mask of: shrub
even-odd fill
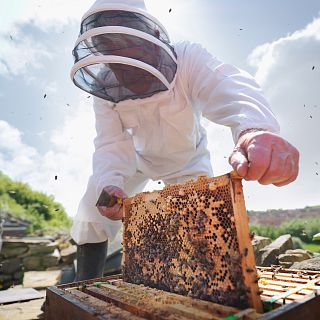
[[[0,172],[0,209],[6,211],[11,214],[31,221],[31,224],[29,229],[29,233],[39,230],[66,230],[71,226],[71,221],[61,204],[55,202],[53,197],[40,192],[34,191],[26,184],[20,182],[16,182]]]

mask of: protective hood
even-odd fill
[[[75,63],[71,71],[71,77],[76,86],[94,95],[109,101],[117,102],[125,100],[149,97],[156,93],[170,89],[174,79],[177,67],[176,55],[171,45],[167,32],[160,22],[146,11],[144,0],[97,0],[89,10],[82,18],[80,32],[74,48],[73,53]]]

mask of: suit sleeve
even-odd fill
[[[184,58],[186,62],[183,69],[190,71],[184,73],[187,78],[187,85],[193,101],[201,110],[204,117],[218,124],[230,127],[235,142],[237,141],[240,133],[245,130],[251,128],[260,128],[275,133],[279,133],[279,125],[266,100],[261,89],[252,76],[245,72],[229,64],[225,64],[214,57],[198,44],[190,44],[184,53]]]
[[[105,186],[113,185],[123,189],[124,184],[127,179],[135,174],[136,170],[136,160],[135,151],[131,135],[123,128],[121,121],[117,112],[113,110],[111,106],[106,100],[94,97],[94,108],[96,123],[96,130],[97,134],[94,142],[95,150],[93,156],[93,174],[96,184],[96,192],[98,197]]]

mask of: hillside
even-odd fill
[[[53,197],[40,192],[34,191],[28,185],[24,183],[14,181],[0,171],[0,220],[5,219],[8,215],[17,217],[29,221],[28,228],[28,233],[33,233],[39,231],[60,231],[68,229],[71,225],[71,221],[61,204],[57,202],[55,202]]]
[[[264,225],[278,226],[285,222],[289,222],[293,220],[303,219],[316,218],[320,218],[320,206],[315,206],[311,207],[306,207],[302,209],[290,209],[286,210],[282,209],[277,210],[257,211],[247,211],[250,219],[250,224],[255,225],[257,224]]]

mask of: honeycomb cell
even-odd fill
[[[245,282],[244,270],[242,270],[242,260],[247,258],[240,249],[236,225],[234,198],[232,186],[234,182],[229,175],[215,178],[199,177],[198,181],[189,181],[184,184],[170,185],[159,191],[141,193],[134,197],[126,200],[124,206],[124,227],[123,236],[124,256],[123,277],[124,281],[151,286],[159,289],[238,307],[244,308],[250,306],[249,284]]]

